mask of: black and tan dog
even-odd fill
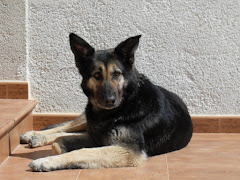
[[[146,77],[138,72],[134,65],[134,54],[138,46],[140,36],[132,37],[122,42],[114,49],[95,51],[86,41],[74,34],[70,34],[70,42],[71,48],[75,56],[76,64],[83,78],[81,86],[85,94],[88,98],[88,103],[84,113],[79,117],[74,120],[54,126],[42,131],[36,131],[28,132],[22,135],[21,141],[27,143],[32,147],[42,146],[53,143],[52,147],[55,155],[35,160],[30,165],[33,171],[49,171],[61,169],[78,168],[103,168],[133,166],[137,166],[144,161],[147,157],[161,154],[181,149],[188,144],[192,136],[193,129],[191,119],[187,107],[177,95],[151,83]]]

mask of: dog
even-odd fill
[[[140,164],[148,157],[162,154],[182,149],[190,142],[193,131],[193,125],[186,105],[177,95],[159,86],[155,85],[145,76],[139,73],[134,64],[135,60],[134,54],[137,49],[141,35],[129,38],[119,44],[114,49],[100,50],[97,51],[83,39],[72,32],[69,36],[71,49],[75,57],[75,63],[82,77],[81,87],[88,100],[85,110],[79,117],[73,120],[47,128],[41,131],[33,131],[25,133],[21,137],[21,142],[27,143],[32,147],[37,147],[52,144],[54,156],[36,159],[29,165],[33,171],[50,171],[64,169],[87,168],[94,169],[101,168],[134,167]]]

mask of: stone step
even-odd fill
[[[7,157],[11,154],[20,143],[20,135],[24,133],[24,132],[31,131],[33,128],[33,121],[32,112],[37,103],[37,101],[35,100],[17,99],[0,99],[0,165],[4,162]]]

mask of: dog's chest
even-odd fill
[[[88,121],[88,132],[90,136],[95,142],[97,144],[100,146],[104,146],[114,144],[121,140],[125,136],[128,134],[126,128],[116,124],[114,120],[110,120],[112,121],[107,121],[93,122],[89,123]]]

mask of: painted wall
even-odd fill
[[[26,39],[25,16],[25,1],[13,0],[7,1],[9,0],[1,0],[0,3],[0,80],[27,80],[27,70],[26,49]]]
[[[86,99],[79,87],[81,80],[74,63],[74,57],[69,48],[68,33],[74,32],[81,36],[97,49],[102,49],[114,47],[120,42],[130,36],[142,34],[140,45],[136,55],[136,64],[140,72],[145,73],[153,82],[166,88],[180,95],[187,104],[192,114],[240,114],[240,18],[240,6],[238,0],[213,1],[209,0],[196,0],[176,1],[166,0],[162,1],[144,0],[134,0],[130,1],[110,0],[67,1],[63,0],[56,1],[52,0],[28,0],[27,5],[28,12],[27,19],[28,29],[27,44],[29,53],[27,57],[29,70],[27,74],[31,88],[31,97],[40,101],[35,112],[62,113],[81,112],[85,105]]]

